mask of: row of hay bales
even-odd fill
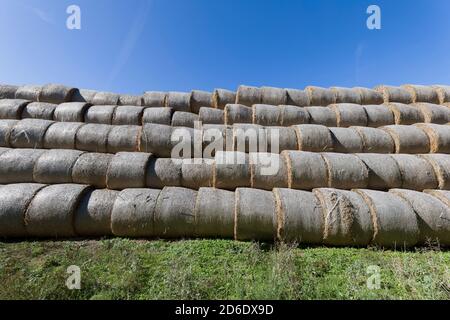
[[[120,190],[127,188],[161,188],[165,186],[180,186],[195,189],[210,187],[233,190],[240,187],[249,187],[270,190],[275,187],[308,190],[324,187],[343,189],[366,188],[380,190],[399,188],[415,190],[435,189],[450,190],[450,154],[430,154],[418,155],[396,154],[392,155],[371,153],[363,154],[319,153],[296,151],[285,151],[280,154],[219,152],[214,160],[157,158],[148,153],[130,152],[121,152],[114,154],[91,153],[73,150],[12,149],[0,148],[0,184],[21,183],[43,183],[48,184],[71,183],[89,184],[96,187]]]
[[[327,188],[316,189],[311,192],[279,188],[268,191],[240,187],[235,192],[211,188],[202,188],[198,191],[176,187],[166,187],[162,189],[126,189],[118,191],[100,189],[94,190],[85,185],[67,184],[52,185],[34,184],[11,184],[0,187],[0,236],[8,238],[27,237],[43,237],[110,236],[158,238],[233,238],[239,240],[279,240],[309,244],[322,244],[336,246],[362,246],[373,245],[402,247],[437,241],[444,246],[450,244],[450,192],[429,190],[423,193],[409,190],[395,189],[385,192],[363,189],[348,191]]]

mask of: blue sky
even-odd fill
[[[450,1],[446,0],[370,0],[99,0],[0,0],[0,83],[25,84],[62,83],[78,87],[126,93],[140,93],[147,90],[172,90],[189,91],[193,89],[211,90],[217,88],[236,89],[239,84],[302,88],[308,85],[333,86],[374,86],[382,83],[396,85],[405,83],[450,84]],[[382,30],[368,30],[366,26],[366,8],[372,4],[380,5],[382,15]],[[66,7],[76,3],[81,9],[82,30],[68,30],[66,26]]]

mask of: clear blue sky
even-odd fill
[[[180,90],[224,88],[235,89],[240,84],[302,88],[307,85],[334,86],[374,86],[381,83],[396,85],[405,83],[450,84],[450,0],[322,0],[69,0],[0,0],[0,83],[25,84],[62,83],[78,87],[126,93],[140,93],[146,90]],[[366,9],[371,4],[378,4],[382,11],[382,29],[373,31],[366,29]],[[66,9],[71,3],[81,7],[82,30],[71,30],[66,29]]]

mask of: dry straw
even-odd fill
[[[89,104],[82,102],[67,102],[69,103],[64,103],[57,106],[54,112],[54,120],[60,122],[85,122],[84,116],[90,106]]]
[[[43,147],[47,149],[76,149],[76,135],[78,131],[84,124],[75,122],[56,122],[49,127],[46,132],[44,138],[44,143]]]
[[[438,181],[432,165],[427,161],[425,159],[415,155],[401,154],[390,155],[397,163],[399,167],[401,173],[402,179],[402,188],[421,191],[425,189],[435,189],[438,185]]]
[[[401,173],[396,161],[388,154],[383,154],[372,153],[368,154],[355,154],[366,165],[369,175],[367,188],[371,189],[382,190],[387,190],[393,188],[398,188],[402,186],[402,178]]]
[[[89,123],[102,124],[112,124],[112,121],[114,113],[117,107],[116,105],[94,105],[89,108],[85,114],[85,122]]]
[[[382,126],[391,125],[395,124],[395,121],[393,113],[389,107],[385,105],[365,105],[361,107],[366,111],[367,117],[367,126],[377,128]]]
[[[54,112],[57,106],[56,104],[45,103],[41,102],[33,102],[26,105],[22,112],[22,119],[36,119],[53,120],[54,114]]]
[[[395,153],[408,153],[412,154],[421,153],[426,153],[430,152],[430,141],[427,135],[419,127],[415,126],[398,125],[388,126],[381,128],[390,134],[395,144]]]
[[[109,189],[114,189],[119,190],[127,188],[143,188],[146,184],[146,175],[147,165],[151,154],[146,153],[128,152],[121,152],[114,155],[108,167],[106,178],[106,184]]]
[[[95,153],[84,153],[78,158],[73,167],[72,172],[72,179],[74,183],[86,184],[91,185],[98,188],[106,188],[106,177],[108,168],[112,160],[113,155],[109,154]]]
[[[395,153],[395,146],[394,141],[389,133],[383,130],[375,128],[365,127],[351,127],[350,129],[354,130],[361,136],[363,145],[362,152],[367,153]]]
[[[141,125],[142,121],[142,117],[144,108],[139,106],[133,106],[127,105],[125,106],[118,106],[115,110],[114,115],[113,113],[112,124],[115,125]]]
[[[335,112],[330,108],[326,108],[322,107],[313,106],[311,107],[305,107],[305,110],[309,113],[310,117],[310,120],[309,120],[311,124],[321,125],[329,127],[336,127],[337,125],[337,117]]]
[[[173,110],[172,108],[158,107],[152,107],[150,108],[145,108],[143,114],[142,120],[142,124],[151,123],[166,125],[171,125]]]
[[[30,101],[21,99],[4,99],[0,100],[0,119],[21,119],[24,108],[30,103]]]
[[[236,99],[236,94],[235,92],[223,89],[215,89],[213,93],[212,101],[213,105],[214,108],[219,109],[224,109],[227,104],[230,104],[235,103]]]
[[[47,150],[38,158],[34,166],[33,175],[33,181],[36,182],[49,184],[66,183],[72,183],[72,170],[76,162],[83,152],[75,150]],[[36,152],[41,153],[41,150]]]

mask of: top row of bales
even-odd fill
[[[152,107],[169,107],[177,111],[198,113],[201,107],[210,107],[222,109],[228,104],[235,103],[250,106],[257,104],[307,106],[325,106],[337,103],[352,103],[365,105],[395,102],[407,104],[421,102],[440,104],[450,103],[450,86],[438,85],[433,86],[411,85],[405,85],[398,87],[382,85],[372,89],[360,87],[349,88],[337,87],[325,88],[314,86],[308,86],[304,90],[269,87],[258,87],[241,85],[236,92],[223,89],[216,89],[212,92],[196,90],[189,92],[171,92],[149,91],[141,95],[132,95],[73,88],[57,84],[48,84],[43,86],[31,85],[20,86],[0,85],[0,99],[23,99],[40,102],[56,103],[73,102],[85,102],[97,105],[130,105]]]

